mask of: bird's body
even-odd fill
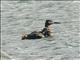
[[[46,20],[45,24],[45,28],[44,28],[40,31],[39,32],[35,31],[30,33],[31,34],[25,34],[23,37],[22,35],[22,40],[27,39],[40,39],[44,37],[48,37],[51,36],[51,30],[50,25],[52,25],[54,23],[50,20]]]

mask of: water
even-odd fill
[[[80,10],[80,1],[1,1],[1,33],[2,47],[1,45],[2,51],[3,51],[7,53],[12,59],[21,60],[79,60],[80,58],[80,50],[79,52],[80,44],[80,30],[79,26],[80,22],[79,16]],[[50,19],[54,21],[55,22],[61,22],[61,24],[56,24],[52,25],[53,31],[53,37],[47,38],[38,39],[34,40],[26,40],[22,41],[21,39],[21,35],[24,31],[25,32],[29,33],[36,30],[38,31],[41,30],[44,26],[45,21],[46,19]]]

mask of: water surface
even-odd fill
[[[80,2],[78,1],[2,1],[1,6],[1,33],[2,47],[2,51],[5,51],[8,55],[12,56],[12,59],[21,60],[79,60],[80,58],[80,50],[79,52],[80,44],[80,30],[79,26],[80,22],[79,16],[80,10]],[[53,37],[49,38],[45,38],[33,40],[26,40],[22,41],[21,38],[21,33],[24,32],[30,33],[31,32],[37,30],[37,31],[41,30],[44,26],[46,19],[50,19],[54,21],[55,22],[61,22],[61,24],[54,24],[52,25],[53,31]]]

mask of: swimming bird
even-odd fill
[[[51,20],[46,20],[45,25],[45,26],[42,30],[37,32],[38,31],[34,31],[29,34],[24,34],[21,39],[23,40],[26,39],[40,39],[44,37],[48,37],[51,36],[51,28],[50,27],[53,23],[53,21]]]

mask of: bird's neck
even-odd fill
[[[49,25],[45,28],[51,28],[51,25]]]

